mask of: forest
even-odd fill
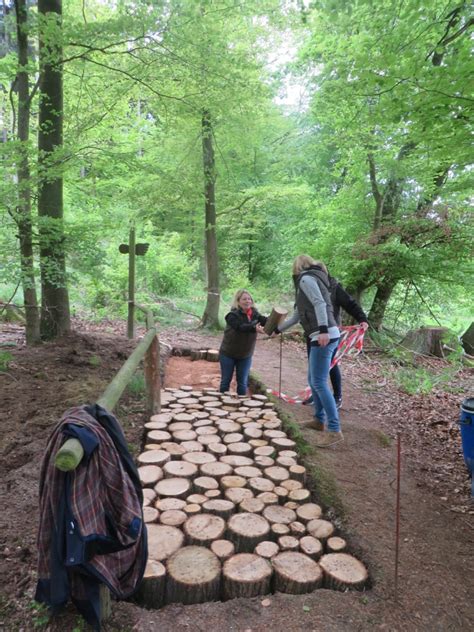
[[[473,238],[471,141],[472,109],[470,34],[473,21],[470,3],[420,0],[342,1],[265,0],[241,2],[234,0],[38,0],[4,0],[0,24],[0,117],[2,168],[1,186],[1,301],[24,307],[28,342],[54,338],[71,329],[71,317],[78,314],[94,321],[126,314],[128,259],[118,249],[134,227],[137,241],[150,244],[146,255],[137,258],[137,301],[151,307],[160,322],[177,325],[186,313],[194,324],[219,327],[234,290],[248,286],[261,306],[292,302],[291,261],[303,252],[323,262],[364,306],[374,332],[383,329],[400,333],[422,325],[442,325],[459,335],[470,325]]]

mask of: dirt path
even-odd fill
[[[341,413],[345,442],[329,450],[311,449],[306,459],[320,474],[315,484],[324,490],[332,518],[336,515],[352,550],[369,565],[373,586],[365,593],[319,590],[304,596],[271,595],[267,606],[262,605],[263,598],[188,606],[172,605],[157,611],[146,611],[131,603],[115,603],[112,620],[104,626],[105,632],[159,630],[163,632],[192,630],[243,632],[393,630],[470,630],[474,616],[472,593],[474,526],[472,514],[452,512],[443,498],[458,484],[456,476],[467,479],[458,452],[442,461],[436,443],[417,439],[417,434],[404,433],[403,440],[400,567],[398,601],[394,600],[394,574],[396,431],[410,420],[410,403],[388,388],[371,389],[381,378],[367,358],[344,362],[344,405]],[[38,618],[30,609],[34,582],[37,480],[40,456],[52,421],[64,411],[64,401],[48,383],[47,375],[68,375],[66,386],[81,376],[83,393],[93,396],[91,385],[106,378],[94,356],[106,357],[109,351],[100,344],[84,350],[84,339],[70,348],[52,349],[49,360],[42,356],[42,367],[31,371],[29,387],[20,378],[32,361],[27,350],[18,354],[11,378],[0,383],[10,402],[3,414],[2,481],[2,557],[0,561],[3,594],[0,631],[33,630]],[[304,388],[306,365],[303,347],[292,342],[284,345],[283,390],[291,395]],[[214,385],[218,379],[218,364],[182,360],[173,370],[170,363],[167,379],[202,387],[204,378]],[[278,387],[278,342],[259,342],[253,369],[267,386]],[[135,400],[124,403],[120,418],[131,443],[140,441],[140,404]],[[170,345],[215,347],[217,338],[189,332],[182,334],[167,330],[161,338]],[[312,417],[310,407],[282,404],[282,411],[293,416],[298,425]],[[78,618],[71,610],[44,630],[74,630]],[[120,347],[127,348],[126,340],[114,336],[114,352],[108,355],[115,368]],[[310,447],[316,431],[301,429]],[[40,412],[45,398],[50,402],[45,415]],[[22,441],[25,427],[30,431],[26,447]],[[461,486],[460,496],[467,493],[467,485]],[[454,409],[446,409],[443,414],[455,415]],[[387,409],[387,397],[395,405]]]

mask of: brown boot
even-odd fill
[[[315,430],[321,432],[323,432],[325,428],[324,427],[324,423],[318,420],[314,419],[313,420],[306,422],[302,424],[304,428]]]
[[[321,436],[319,440],[316,442],[316,446],[322,448],[330,447],[334,445],[343,441],[344,439],[342,432],[328,432]]]

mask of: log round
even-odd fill
[[[166,441],[168,441],[171,439],[171,435],[169,432],[161,430],[150,430],[147,434],[147,441],[151,441],[159,443]]]
[[[283,535],[289,535],[290,533],[290,529],[288,525],[279,523],[275,523],[271,525],[271,532],[274,537],[278,540],[279,537]]]
[[[229,559],[235,552],[235,548],[233,543],[228,540],[222,539],[212,541],[210,548],[212,552],[222,561]]]
[[[173,509],[162,512],[159,518],[161,524],[175,527],[179,527],[181,525],[187,520],[188,516],[183,510]]]
[[[188,517],[199,513],[203,510],[202,509],[201,505],[197,503],[188,503],[183,507],[183,511],[187,516]]]
[[[201,435],[197,436],[197,441],[203,445],[203,446],[207,446],[211,444],[219,444],[223,441],[222,440],[220,436],[216,434],[204,434],[206,435]]]
[[[283,450],[288,450],[294,448],[296,445],[295,441],[285,437],[278,437],[276,438],[272,438],[270,442],[273,447],[279,452]]]
[[[247,484],[247,479],[241,476],[231,475],[228,475],[221,477],[220,482],[221,487],[224,492],[228,489],[237,487],[238,488],[245,487]]]
[[[346,590],[349,588],[359,590],[363,590],[368,578],[368,573],[364,564],[352,556],[346,553],[332,553],[321,556],[319,562],[324,574],[324,586],[336,590]]]
[[[222,518],[208,513],[202,513],[190,517],[184,524],[183,528],[186,538],[187,543],[202,546],[209,546],[212,541],[216,539],[222,539],[225,531],[226,523]]]
[[[161,497],[184,498],[189,492],[191,485],[190,480],[183,478],[169,478],[159,481],[154,488],[158,496]]]
[[[323,546],[319,539],[307,535],[300,538],[299,543],[300,548],[302,553],[306,554],[306,555],[315,560],[319,559],[323,551]]]
[[[273,491],[277,496],[280,504],[285,504],[286,501],[289,494],[288,490],[285,488],[281,486],[276,486]]]
[[[198,470],[197,466],[194,464],[183,460],[177,461],[172,460],[164,465],[163,469],[166,478],[183,477],[181,478],[191,479],[197,474]]]
[[[216,427],[208,425],[202,425],[204,426],[195,427],[195,431],[197,435],[211,435],[216,434],[218,433],[218,429]]]
[[[298,521],[293,522],[289,524],[291,534],[299,538],[304,535],[305,535],[306,531],[306,527],[303,523]]]
[[[308,522],[306,526],[308,533],[314,537],[318,538],[319,540],[324,541],[333,535],[335,529],[333,524],[327,520],[319,519],[315,519]]]
[[[144,499],[149,499],[147,500],[153,501],[156,497],[156,493],[154,490],[154,489],[149,488],[145,488],[141,491],[143,491],[143,495]]]
[[[230,432],[232,433],[224,434],[223,437],[223,443],[229,446],[230,444],[241,443],[244,437],[240,432]]]
[[[190,422],[174,422],[168,425],[168,430],[173,433],[178,431],[185,430],[191,430],[193,426]]]
[[[207,450],[209,454],[210,453],[219,457],[220,457],[227,454],[227,448],[224,444],[220,443],[212,443],[207,446]]]
[[[163,450],[147,450],[138,456],[137,460],[140,464],[145,465],[150,465],[161,466],[168,462],[171,458],[170,454]]]
[[[269,593],[272,574],[272,568],[269,561],[255,554],[249,553],[241,553],[233,556],[224,563],[223,570],[223,593],[224,599],[230,599],[242,597],[247,598]]]
[[[172,419],[172,415],[168,413],[160,413],[154,415],[150,417],[150,422],[158,422],[169,423]]]
[[[235,470],[234,471],[236,475],[246,478],[253,478],[258,477],[261,475],[261,471],[256,467],[252,466],[242,466],[235,468]]]
[[[209,490],[218,489],[219,485],[216,479],[206,476],[201,476],[197,478],[193,481],[195,493],[204,494]]]
[[[159,561],[165,560],[183,546],[184,538],[183,532],[178,528],[170,526],[157,524],[151,524],[147,526],[148,538],[148,555],[150,560]]]
[[[182,455],[182,460],[199,466],[207,463],[216,462],[216,457],[213,455],[206,452],[188,452]]]
[[[297,465],[296,461],[294,458],[290,457],[286,457],[278,456],[276,462],[277,460],[277,465],[284,467],[289,469],[292,466]]]
[[[253,498],[253,493],[250,489],[246,488],[228,488],[224,494],[225,498],[233,502],[234,504],[239,505],[243,500]]]
[[[183,508],[187,503],[184,499],[174,498],[166,498],[160,499],[156,501],[155,506],[158,510],[162,512],[176,509],[178,510]]]
[[[217,556],[209,549],[199,546],[185,546],[168,559],[167,566],[166,599],[168,604],[173,603],[193,604],[219,600],[220,595],[221,573],[221,564]]]
[[[257,498],[261,500],[265,505],[269,505],[278,504],[278,497],[275,493],[271,492],[262,492],[257,495]]]
[[[278,538],[278,545],[282,551],[290,550],[294,551],[298,550],[299,546],[299,539],[291,535],[285,535]]]
[[[272,563],[274,571],[275,585],[275,590],[281,592],[292,594],[303,594],[311,592],[322,586],[323,580],[323,572],[317,563],[309,557],[299,552],[285,551],[272,558]]]
[[[143,487],[150,487],[154,486],[157,482],[163,478],[163,471],[161,467],[154,465],[146,465],[138,468],[138,472],[141,483]]]
[[[253,513],[236,513],[228,520],[227,531],[228,538],[235,544],[236,552],[253,552],[257,544],[262,541],[267,539],[270,532],[270,526],[267,520],[259,514]]]
[[[229,500],[221,499],[209,499],[204,503],[202,505],[202,511],[205,513],[209,513],[218,516],[227,521],[235,511],[235,504]]]
[[[165,590],[166,568],[161,562],[149,559],[146,566],[142,582],[136,596],[137,601],[148,608],[159,609],[164,605],[165,595]]]
[[[199,494],[195,493],[197,494],[192,494],[186,498],[188,504],[189,503],[202,504],[208,500],[208,499],[209,498],[202,494]]]
[[[282,486],[290,492],[298,489],[302,489],[303,487],[303,483],[294,479],[290,479],[292,478],[282,481],[281,486]]]
[[[220,461],[228,464],[232,466],[232,467],[236,467],[248,465],[253,465],[253,460],[248,457],[236,455],[227,455],[220,457]]]
[[[227,446],[228,453],[232,454],[237,455],[243,456],[252,454],[253,450],[252,446],[247,443],[243,442],[236,443],[232,443]]]
[[[263,515],[271,524],[275,523],[288,525],[292,522],[296,521],[297,516],[294,510],[278,505],[269,505],[263,509]]]
[[[262,469],[274,465],[275,461],[273,458],[266,456],[261,456],[257,455],[254,459],[255,465]]]
[[[266,559],[270,559],[279,553],[280,549],[278,544],[272,541],[266,540],[259,543],[255,548],[255,554],[256,554]]]
[[[180,459],[186,451],[180,444],[173,442],[164,442],[161,444],[161,448],[170,454],[172,459]]]
[[[195,431],[193,430],[180,430],[172,433],[173,439],[178,442],[185,442],[192,441],[196,440],[197,435]]]
[[[160,515],[159,511],[156,508],[148,506],[143,508],[143,516],[144,522],[148,524],[151,523],[158,522],[158,519]]]
[[[262,513],[265,506],[264,502],[260,499],[251,497],[245,499],[240,503],[238,508],[239,512],[250,513]]]
[[[241,426],[238,423],[230,421],[223,421],[218,424],[218,428],[219,432],[223,435],[232,434],[236,433],[240,435],[240,430]]]
[[[145,429],[150,430],[163,430],[167,429],[169,423],[165,422],[156,421],[154,422],[151,421],[144,424]]]
[[[272,457],[275,453],[275,449],[271,446],[263,446],[261,447],[255,448],[254,454],[257,456],[261,456]]]
[[[218,461],[206,463],[200,466],[200,471],[201,475],[205,476],[209,476],[214,478],[219,479],[223,476],[227,476],[232,474],[233,470],[232,466],[228,464]]]
[[[305,503],[309,501],[311,496],[310,491],[301,487],[300,489],[294,489],[289,492],[288,499],[295,502],[300,503]],[[297,482],[299,481],[294,481]]]
[[[301,505],[296,509],[296,513],[298,517],[298,519],[305,523],[306,523],[314,519],[319,519],[322,514],[322,508],[318,505],[314,503],[306,503]]]
[[[266,478],[260,476],[253,478],[249,479],[249,486],[255,493],[272,492],[275,486],[273,482]]]
[[[220,498],[222,495],[221,491],[218,489],[211,489],[204,492],[204,494],[207,499],[213,499]]]
[[[341,552],[346,549],[347,545],[346,541],[340,537],[334,536],[327,539],[326,544],[327,549],[329,553],[336,553]]]
[[[185,451],[185,452],[189,453],[196,452],[201,452],[205,449],[203,445],[197,441],[192,440],[194,441],[182,441],[181,445]]]

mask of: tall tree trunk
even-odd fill
[[[18,138],[20,142],[17,170],[18,186],[18,215],[17,220],[19,232],[22,282],[26,320],[26,344],[38,343],[40,339],[40,323],[35,280],[31,209],[30,171],[28,152],[30,105],[29,78],[27,69],[28,57],[28,41],[26,0],[15,0],[18,55],[19,70],[16,79],[18,94]]]
[[[40,72],[40,98],[38,144],[39,156],[38,160],[39,174],[38,208],[39,222],[41,281],[42,288],[41,337],[49,340],[70,331],[70,317],[65,265],[65,242],[63,218],[63,182],[58,154],[62,149],[63,137],[63,93],[61,61],[62,55],[62,48],[58,31],[61,25],[62,5],[61,0],[38,0],[38,8],[40,23],[40,43],[39,50]]]
[[[389,276],[383,279],[382,281],[377,284],[377,289],[368,317],[369,322],[372,327],[377,330],[380,330],[388,303],[395,288],[399,280]]]
[[[212,132],[211,115],[209,111],[204,110],[202,116],[202,135],[204,182],[205,214],[205,232],[207,279],[207,300],[202,322],[204,326],[217,327],[219,323],[218,319],[220,295],[219,290],[219,271],[216,232],[215,183],[216,177],[214,152],[212,140]]]

